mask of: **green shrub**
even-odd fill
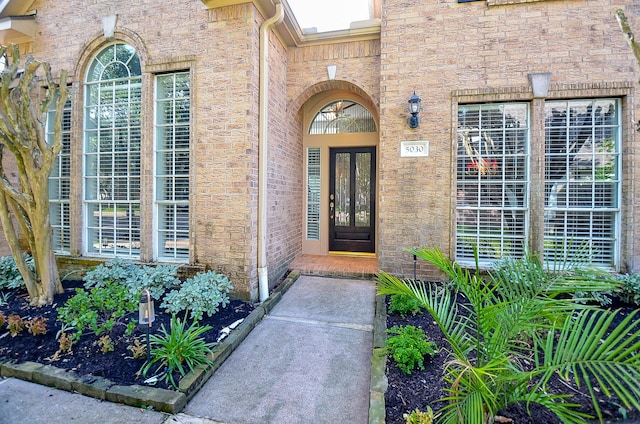
[[[209,326],[201,326],[196,322],[187,328],[184,320],[178,319],[174,314],[170,323],[170,331],[167,331],[164,325],[161,326],[160,335],[151,335],[150,339],[151,349],[151,360],[141,368],[142,375],[146,377],[147,373],[155,366],[154,373],[165,372],[163,379],[177,388],[173,375],[176,371],[183,377],[186,373],[185,364],[191,372],[197,366],[213,364],[208,355],[213,352],[214,343],[208,343],[200,336],[213,328]]]
[[[231,283],[227,277],[210,270],[209,272],[199,274],[185,281],[180,288],[167,293],[161,306],[169,313],[174,314],[184,311],[186,315],[190,310],[190,317],[196,321],[200,320],[205,312],[210,316],[216,313],[219,307],[224,307],[229,303],[228,294],[232,287]]]
[[[148,289],[154,299],[159,299],[166,291],[179,285],[180,283],[176,276],[177,272],[177,266],[159,266],[153,267],[145,266],[141,267],[126,259],[115,257],[107,262],[99,265],[87,273],[84,278],[85,284],[85,288],[96,287],[103,287],[110,283],[115,283],[128,287],[130,299],[137,302],[140,293],[145,289]]]
[[[403,418],[404,418],[407,424],[431,424],[435,421],[435,416],[432,409],[429,407],[427,407],[427,411],[423,412],[416,408],[415,410],[407,414],[403,414]]]
[[[557,267],[551,271],[534,256],[528,255],[518,260],[504,261],[501,268],[494,268],[485,280],[480,272],[476,247],[476,271],[465,269],[434,247],[408,250],[434,265],[451,279],[453,290],[443,290],[442,285],[402,280],[381,271],[378,275],[378,293],[384,295],[403,293],[411,295],[418,299],[440,328],[450,347],[443,377],[448,386],[445,406],[439,412],[439,423],[487,423],[504,407],[519,402],[536,403],[546,408],[567,423],[586,423],[589,416],[576,408],[580,405],[567,401],[571,394],[549,392],[550,381],[558,376],[578,387],[589,396],[598,419],[602,422],[603,416],[596,392],[614,395],[624,409],[640,408],[640,321],[637,309],[617,322],[617,312],[578,304],[570,297],[577,292],[592,293],[618,290],[621,283],[613,278],[574,268],[564,270]],[[465,303],[460,305],[456,300],[458,295],[464,295]],[[522,343],[525,334],[529,343]]]
[[[0,290],[5,289],[15,289],[23,287],[24,283],[23,279],[19,271],[13,256],[0,257]],[[24,255],[27,264],[31,270],[35,272],[35,267],[33,258],[27,254]]]
[[[109,285],[119,285],[126,288],[129,301],[137,304],[140,294],[147,288],[150,292],[152,297],[157,300],[164,297],[160,307],[173,314],[190,311],[190,318],[200,320],[205,312],[210,316],[216,313],[220,307],[228,305],[228,294],[232,287],[227,277],[212,271],[199,274],[183,282],[176,277],[178,267],[163,265],[154,267],[137,265],[129,260],[116,257],[105,263],[98,266],[85,275],[85,288],[103,288]]]
[[[426,354],[432,357],[437,351],[437,345],[433,342],[429,341],[423,330],[410,325],[403,327],[395,326],[387,330],[388,334],[396,334],[388,338],[386,344],[386,350],[393,358],[400,369],[407,374],[411,374],[413,370],[417,367],[424,371],[424,358]]]
[[[135,284],[129,283],[130,291],[135,294],[141,293],[144,289],[148,289],[154,299],[159,299],[169,290],[175,289],[181,285],[181,281],[177,277],[178,266],[168,265],[159,265],[154,267],[148,266],[143,266],[143,278],[134,282]]]
[[[586,293],[582,292],[577,292],[572,295],[573,300],[580,304],[587,304],[590,302],[597,302],[600,306],[605,307],[609,306],[613,303],[614,291],[599,291],[597,292]]]
[[[142,279],[141,268],[129,260],[115,257],[87,272],[84,278],[86,288],[95,287],[103,287],[110,283],[117,283],[123,285],[130,284],[130,281],[135,280]]]
[[[136,323],[133,319],[126,325],[123,318],[128,314],[137,310],[138,302],[130,298],[128,288],[116,282],[108,282],[98,287],[94,287],[89,290],[81,289],[76,289],[76,295],[67,300],[64,306],[58,308],[58,320],[75,330],[72,340],[78,340],[85,331],[89,330],[99,336],[112,330],[115,325],[125,325],[127,334],[132,334]]]
[[[413,297],[405,294],[395,294],[390,297],[388,312],[391,313],[397,313],[403,318],[410,314],[414,316],[419,313],[422,309],[420,302]]]
[[[581,292],[575,294],[574,298],[581,303],[585,303],[588,301],[595,301],[604,307],[611,306],[616,298],[625,303],[633,305],[640,305],[640,274],[625,274],[614,277],[621,284],[614,290],[604,291],[600,291],[587,294]]]
[[[631,304],[640,305],[640,274],[634,273],[636,274],[627,274],[619,276],[618,279],[622,282],[622,286],[620,288],[616,293],[620,298],[624,302]]]

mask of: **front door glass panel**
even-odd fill
[[[355,193],[355,225],[361,227],[370,226],[371,224],[370,216],[371,202],[371,153],[356,153],[356,170]]]
[[[351,173],[350,168],[351,158],[349,153],[337,153],[336,156],[335,183],[336,187],[335,194],[335,226],[349,226],[351,219],[350,215],[351,201],[350,191],[351,185]]]

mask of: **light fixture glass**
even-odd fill
[[[139,307],[139,324],[151,326],[155,318],[154,304],[150,294],[149,290],[145,289],[142,293],[140,298]]]
[[[414,90],[413,94],[410,98],[408,102],[409,104],[409,112],[412,114],[416,114],[420,112],[421,106],[421,100],[419,96],[418,97]]]
[[[409,111],[411,115],[409,119],[409,124],[410,128],[417,128],[419,125],[419,121],[418,114],[421,109],[421,100],[419,96],[418,97],[414,90],[413,94],[408,101],[409,107]]]

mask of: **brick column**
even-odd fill
[[[544,249],[544,210],[545,194],[544,190],[545,154],[545,127],[544,123],[545,117],[545,103],[544,99],[536,98],[531,101],[531,113],[530,132],[531,136],[530,145],[530,179],[529,202],[530,220],[529,249],[531,254],[539,254],[541,259]]]

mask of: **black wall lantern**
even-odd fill
[[[421,108],[421,101],[420,97],[416,95],[415,90],[413,94],[408,101],[409,107],[409,111],[411,115],[409,119],[409,124],[410,128],[417,128],[419,125],[419,121],[418,114]]]

